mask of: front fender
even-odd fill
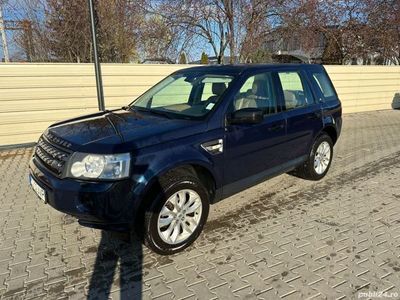
[[[161,176],[170,170],[187,165],[195,165],[205,168],[213,177],[217,189],[221,186],[222,180],[222,154],[212,155],[206,152],[199,145],[187,146],[170,147],[166,147],[161,151],[150,152],[146,154],[142,153],[134,163],[133,170],[132,179],[136,184],[133,192],[135,196],[135,205],[136,209],[139,207],[147,194]]]

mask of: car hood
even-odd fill
[[[206,130],[205,122],[181,119],[170,119],[166,117],[153,115],[146,113],[141,113],[133,111],[116,110],[92,114],[56,123],[49,127],[45,133],[69,143],[72,150],[77,151],[95,153],[112,153],[125,152],[169,141],[202,132]]]

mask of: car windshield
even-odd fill
[[[224,93],[233,79],[233,76],[223,75],[219,75],[187,73],[185,74],[175,74],[166,78],[138,98],[130,105],[130,109],[142,111],[146,111],[150,113],[165,115],[167,117],[180,117],[194,119],[201,119],[210,112],[217,103],[221,100]]]

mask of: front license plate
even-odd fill
[[[30,179],[30,183],[32,188],[41,200],[45,203],[47,202],[46,195],[46,191],[42,188],[39,185],[31,176]]]

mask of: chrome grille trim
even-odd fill
[[[65,165],[69,158],[71,154],[71,152],[65,149],[61,149],[57,145],[53,145],[51,142],[47,140],[47,135],[40,137],[40,138],[35,148],[35,155],[46,168],[53,173],[58,176],[62,175]],[[57,138],[60,140],[56,143],[60,145],[64,143],[69,143]]]
[[[72,144],[70,142],[62,140],[62,139],[48,132],[47,131],[44,135],[45,138],[50,142],[56,145],[58,145],[65,148],[71,148],[72,146]]]

